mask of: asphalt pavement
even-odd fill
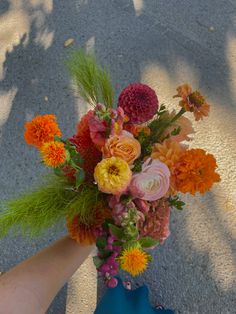
[[[236,114],[236,2],[232,0],[87,0],[0,0],[0,197],[3,200],[18,194],[35,184],[45,171],[38,158],[37,152],[25,144],[23,137],[24,122],[35,115],[50,113],[56,114],[64,136],[72,135],[79,117],[88,109],[73,91],[71,81],[63,64],[70,51],[79,46],[95,52],[99,61],[109,69],[117,96],[128,83],[141,81],[154,88],[161,103],[176,107],[173,97],[177,85],[187,82],[207,96],[211,106],[210,118],[194,124],[196,132],[191,147],[201,147],[214,154],[217,160],[222,181],[205,195],[195,197],[185,196],[186,206],[183,212],[172,211],[171,235],[164,245],[154,252],[155,260],[145,274],[132,281],[134,286],[146,283],[150,290],[151,304],[162,303],[182,314],[207,314],[236,313],[236,162],[236,143],[235,136]],[[47,313],[57,314],[92,313],[97,298],[103,290],[101,282],[97,284],[95,271],[90,258],[69,284],[62,289]],[[0,241],[0,272],[7,270],[64,234],[66,229],[59,227],[50,230],[40,238],[29,240],[10,235]],[[75,42],[66,47],[65,40],[72,38]]]

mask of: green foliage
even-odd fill
[[[94,255],[93,260],[94,264],[97,269],[104,264],[104,259],[99,258],[101,257],[95,256]]]
[[[66,216],[66,205],[72,197],[73,198],[75,193],[66,189],[67,185],[66,181],[54,177],[49,179],[40,187],[30,192],[24,194],[18,198],[5,202],[0,213],[0,237],[4,237],[11,228],[16,233],[21,233],[24,235],[29,234],[31,237],[37,235],[42,231],[57,223]]]
[[[101,236],[99,237],[98,237],[96,241],[96,245],[98,249],[105,249],[106,243],[107,245],[107,241],[106,237],[102,236]]]
[[[89,223],[91,219],[91,215],[94,209],[94,208],[98,202],[105,202],[104,199],[104,195],[100,192],[98,191],[96,186],[94,185],[82,185],[76,194],[76,196],[70,200],[66,206],[67,213],[67,217],[71,218],[71,219],[75,216],[79,214],[80,221],[84,223]]]
[[[181,128],[179,125],[178,127],[174,129],[171,133],[172,136],[175,136],[179,134],[181,130]]]
[[[139,242],[139,243],[142,247],[143,248],[149,248],[157,245],[161,242],[158,240],[156,240],[150,237],[144,237],[140,239]]]
[[[174,117],[171,117],[168,111],[164,105],[162,104],[159,110],[158,111],[156,116],[148,125],[151,131],[150,135],[145,138],[142,142],[142,153],[141,158],[143,158],[150,155],[152,151],[152,147],[154,143],[159,143],[164,141],[164,139],[168,139],[171,135],[177,135],[180,133],[181,129],[180,127],[175,128],[173,131],[164,138],[162,136],[165,130],[177,120],[185,113],[185,111],[182,107],[180,110]]]
[[[97,64],[96,59],[92,55],[88,55],[82,50],[77,50],[72,53],[70,57],[66,62],[67,67],[78,88],[80,94],[83,99],[93,105],[95,105],[98,103],[103,103],[108,107],[112,107],[114,93],[109,75],[101,66]]]
[[[127,250],[131,248],[137,248],[141,249],[141,245],[140,245],[139,241],[133,240],[129,240],[127,241],[123,244],[123,248],[124,250],[127,249]]]
[[[178,195],[175,196],[171,197],[168,198],[168,199],[170,206],[176,208],[178,210],[183,210],[183,208],[185,205],[186,204],[182,201],[180,199]]]
[[[3,204],[0,213],[0,237],[4,237],[8,232],[11,229],[17,234],[27,235],[31,237],[36,236],[43,232],[46,229],[56,224],[61,221],[65,220],[66,217],[73,218],[76,214],[80,214],[80,220],[85,223],[89,221],[93,209],[97,202],[103,200],[103,195],[97,190],[96,186],[88,186],[82,185],[79,190],[75,190],[64,178],[53,176],[46,178],[41,186],[15,199],[7,201]]]
[[[76,188],[79,188],[83,182],[85,178],[85,173],[83,169],[81,169],[77,171],[76,174]]]
[[[134,165],[132,170],[134,171],[132,172],[141,172],[142,170],[142,161],[143,163],[142,158],[139,158],[134,161]]]
[[[136,223],[137,221],[137,212],[136,208],[129,208],[127,212],[127,216],[123,218],[122,223],[123,228],[124,226],[124,231],[125,239],[128,240],[132,240],[137,239],[139,233],[138,230]]]
[[[110,228],[112,234],[120,240],[122,240],[124,237],[124,230],[120,228],[115,225],[111,224],[109,224],[109,228]]]

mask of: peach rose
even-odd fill
[[[127,135],[125,131],[125,135],[117,136],[110,137],[106,142],[106,143],[102,150],[103,152],[103,157],[105,158],[109,158],[113,156],[118,157],[124,160],[130,165],[140,156],[141,152],[141,146],[139,142],[130,134],[130,136]]]

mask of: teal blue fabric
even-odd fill
[[[175,312],[171,310],[157,309],[152,308],[149,302],[148,297],[148,289],[145,285],[138,288],[134,290],[128,290],[124,288],[122,283],[120,279],[118,279],[118,284],[116,288],[108,289],[98,305],[97,309],[95,310],[94,314],[154,314],[158,313],[172,314]]]

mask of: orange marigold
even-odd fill
[[[111,218],[111,210],[107,208],[103,208],[100,203],[93,211],[93,213],[90,217],[90,221],[86,223],[81,221],[79,215],[76,215],[72,220],[68,218],[67,221],[67,227],[71,238],[75,240],[79,243],[83,245],[90,245],[95,243],[96,241],[96,233],[97,229],[99,229],[107,218]]]
[[[192,149],[187,151],[182,155],[180,160],[175,166],[173,173],[175,184],[177,190],[183,193],[190,193],[194,195],[197,192],[204,193],[210,189],[215,182],[219,182],[220,178],[219,174],[215,172],[217,166],[215,158],[212,154],[208,154],[202,149]]]
[[[185,147],[178,142],[173,141],[169,140],[163,140],[165,141],[161,144],[158,143],[154,144],[153,149],[151,156],[152,159],[157,159],[166,164],[168,167],[171,173],[170,181],[170,185],[168,193],[168,195],[175,195],[176,191],[174,187],[173,176],[173,170],[175,165],[179,160],[185,151]]]
[[[35,146],[39,149],[45,142],[49,142],[54,140],[54,136],[57,135],[57,136],[61,136],[61,132],[56,121],[56,117],[53,115],[44,115],[40,116],[37,116],[30,121],[25,123],[25,130],[24,137],[27,144]]]
[[[51,167],[57,167],[65,163],[66,159],[66,152],[64,144],[60,142],[46,142],[48,143],[44,143],[40,150],[42,157],[43,162],[48,166]]]
[[[187,111],[193,112],[196,121],[203,119],[204,116],[208,116],[209,114],[210,107],[203,96],[201,95],[199,91],[194,91],[193,93],[191,86],[187,85],[189,84],[185,84],[178,87],[177,90],[178,94],[173,97],[179,97],[183,99],[178,104],[182,107]]]

